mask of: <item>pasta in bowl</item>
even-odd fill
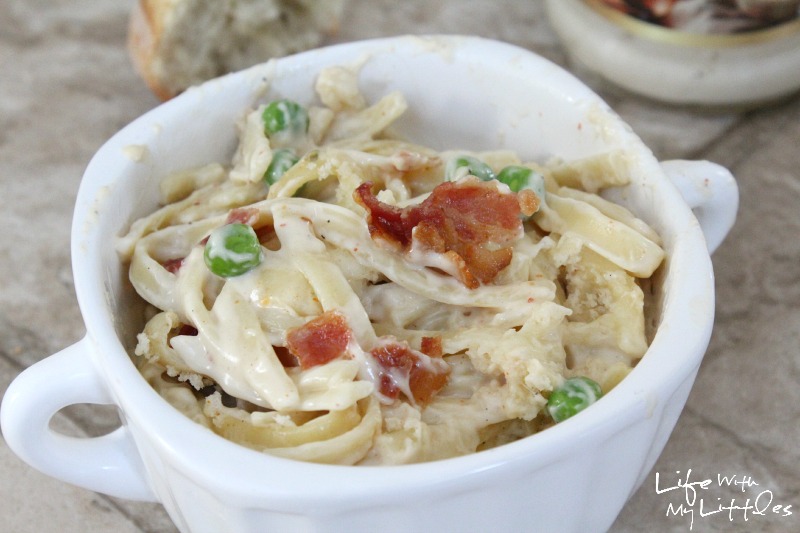
[[[35,468],[75,485],[119,497],[161,502],[182,532],[358,531],[606,530],[657,459],[682,409],[710,336],[714,302],[710,251],[725,237],[736,212],[736,187],[729,173],[707,162],[659,162],[603,101],[565,71],[524,49],[478,38],[433,35],[351,43],[289,57],[209,82],[160,106],[121,130],[98,151],[85,172],[77,200],[72,235],[74,284],[88,333],[84,339],[24,371],[8,388],[0,414],[4,438],[12,450]],[[115,404],[124,423],[111,434],[79,440],[59,434],[48,423],[62,407],[80,403]],[[266,132],[265,114],[270,119],[305,108],[309,125],[281,140]],[[331,67],[330,87],[357,87],[359,91],[317,91],[320,75]],[[569,417],[605,391],[600,401]]]
[[[647,351],[644,284],[665,258],[658,234],[628,210],[595,194],[602,189],[629,184],[624,151],[604,153],[574,161],[524,162],[512,151],[437,150],[393,137],[390,128],[409,108],[404,96],[396,90],[369,104],[359,90],[357,67],[334,66],[323,69],[316,80],[317,101],[307,106],[286,98],[258,104],[239,120],[239,144],[230,162],[179,171],[162,181],[163,207],[136,222],[117,245],[123,260],[130,261],[130,280],[151,314],[135,348],[140,371],[161,395],[190,418],[226,438],[254,449],[294,459],[342,464],[402,464],[463,455],[528,436],[557,422],[581,399],[586,405],[613,388]]]

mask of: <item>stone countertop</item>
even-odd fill
[[[713,257],[717,289],[716,324],[711,343],[685,409],[657,465],[617,519],[612,531],[689,531],[689,516],[667,516],[668,505],[682,502],[682,491],[656,492],[656,473],[660,474],[663,489],[691,470],[692,480],[712,479],[705,514],[731,502],[744,507],[746,498],[793,508],[762,516],[737,510],[694,517],[693,531],[800,531],[800,237],[800,96],[759,111],[708,114],[654,104],[601,86],[597,89],[661,158],[709,159],[730,168],[740,182],[741,204],[737,224]],[[5,0],[0,7],[0,223],[4,235],[0,247],[0,395],[22,369],[80,339],[85,331],[75,298],[70,265],[69,229],[78,182],[91,156],[109,136],[158,103],[134,72],[125,51],[126,21],[130,2]],[[407,2],[351,0],[336,41],[410,33],[472,33],[521,45],[569,68],[566,56],[549,26],[541,1],[451,0]],[[18,533],[49,531],[169,532],[175,529],[160,505],[122,501],[66,485],[29,469],[0,441],[0,530]],[[61,412],[52,423],[61,431],[76,435],[97,435],[117,424],[114,410],[79,406]],[[721,476],[747,476],[752,483],[720,488]]]

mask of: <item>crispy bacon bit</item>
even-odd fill
[[[520,207],[521,213],[526,216],[531,216],[539,209],[541,201],[534,191],[528,189],[523,189],[517,193],[517,196]]]
[[[178,330],[175,336],[197,336],[199,332],[195,327],[189,324],[182,324]]]
[[[397,171],[406,172],[420,169],[429,168],[437,164],[440,164],[441,160],[437,156],[425,155],[418,152],[414,152],[407,150],[399,150],[393,154],[390,158],[392,165]]]
[[[368,210],[367,221],[371,237],[393,243],[406,253],[416,246],[447,256],[455,269],[455,276],[468,288],[476,288],[482,283],[489,283],[511,262],[512,252],[510,245],[522,233],[521,213],[530,211],[530,199],[498,190],[497,183],[474,180],[465,180],[457,182],[446,182],[437,186],[421,204],[401,209],[384,203],[377,199],[369,182],[361,184],[354,193],[354,199]]]
[[[287,347],[291,353],[299,359],[300,366],[304,369],[327,363],[343,354],[346,350],[351,338],[351,332],[344,316],[334,311],[329,311],[301,326],[288,331],[287,336]]]
[[[413,397],[413,401],[419,404],[427,404],[434,395],[446,385],[448,379],[449,367],[443,359],[435,357],[429,357],[422,353],[414,351],[407,344],[394,341],[382,344],[371,351],[372,355],[381,367],[379,375],[380,382],[379,387],[380,393],[389,398],[398,398],[403,387],[407,382],[407,389]]]
[[[265,225],[255,229],[255,232],[260,243],[264,244],[270,242],[276,238],[276,233],[273,225]]]
[[[425,354],[431,357],[443,357],[442,338],[438,336],[436,337],[423,337],[421,340],[421,347],[420,351]]]
[[[259,220],[260,216],[260,212],[258,209],[250,207],[239,207],[231,210],[228,215],[226,222],[226,224],[237,223],[246,224],[251,226],[255,226]]]
[[[174,332],[169,338],[169,344],[171,348],[172,346],[171,342],[173,337],[180,336],[195,336],[199,333],[197,329],[193,326],[189,324],[181,324]]]
[[[232,209],[229,213],[226,220],[226,224],[238,223],[250,225],[254,229],[260,243],[264,244],[269,242],[275,238],[275,233],[274,226],[267,220],[263,218],[261,213],[258,209],[251,207],[241,207]]]
[[[166,261],[161,265],[169,272],[175,274],[178,272],[183,265],[185,258],[175,258],[177,259],[171,259]]]
[[[284,367],[296,367],[300,365],[299,359],[290,352],[287,348],[279,346],[272,346],[279,360]]]

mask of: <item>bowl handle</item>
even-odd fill
[[[704,233],[709,253],[713,253],[723,241],[734,224],[738,207],[739,196],[738,187],[735,179],[729,170],[717,164],[707,161],[669,160],[660,164],[669,179],[679,190],[684,199],[693,211]]]
[[[91,438],[70,437],[55,431],[50,427],[50,420],[60,409],[75,404],[115,404],[87,353],[93,349],[87,336],[73,345],[32,365],[21,373],[9,386],[0,407],[0,421],[4,438],[11,449],[24,461],[45,474],[87,489],[126,499],[145,501],[158,501],[147,481],[143,465],[129,430],[125,425],[103,436]]]

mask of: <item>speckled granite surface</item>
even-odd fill
[[[714,257],[718,294],[716,326],[712,341],[686,408],[658,464],[620,516],[612,531],[689,531],[689,516],[668,516],[668,506],[682,501],[680,491],[656,493],[656,472],[664,489],[692,469],[692,480],[712,479],[705,516],[695,513],[692,531],[800,531],[800,256],[800,98],[750,113],[706,114],[660,106],[609,91],[602,94],[662,158],[710,159],[730,168],[739,180],[742,198],[738,223]],[[92,154],[111,134],[158,103],[132,71],[124,46],[128,2],[40,0],[4,0],[0,5],[0,142],[0,273],[0,395],[20,370],[81,338],[85,330],[75,300],[69,257],[69,226],[80,175]],[[351,0],[337,41],[386,35],[433,32],[479,34],[524,46],[564,65],[567,58],[547,23],[541,1],[448,0],[407,2]],[[0,530],[11,532],[167,532],[175,530],[160,505],[122,501],[65,485],[29,469],[0,441]],[[94,435],[115,426],[114,410],[73,407],[53,420],[57,428],[73,435]],[[744,506],[747,499],[763,508],[771,497],[770,510],[763,515],[738,509],[710,514],[720,506]],[[749,476],[751,484],[727,486],[722,476]]]

